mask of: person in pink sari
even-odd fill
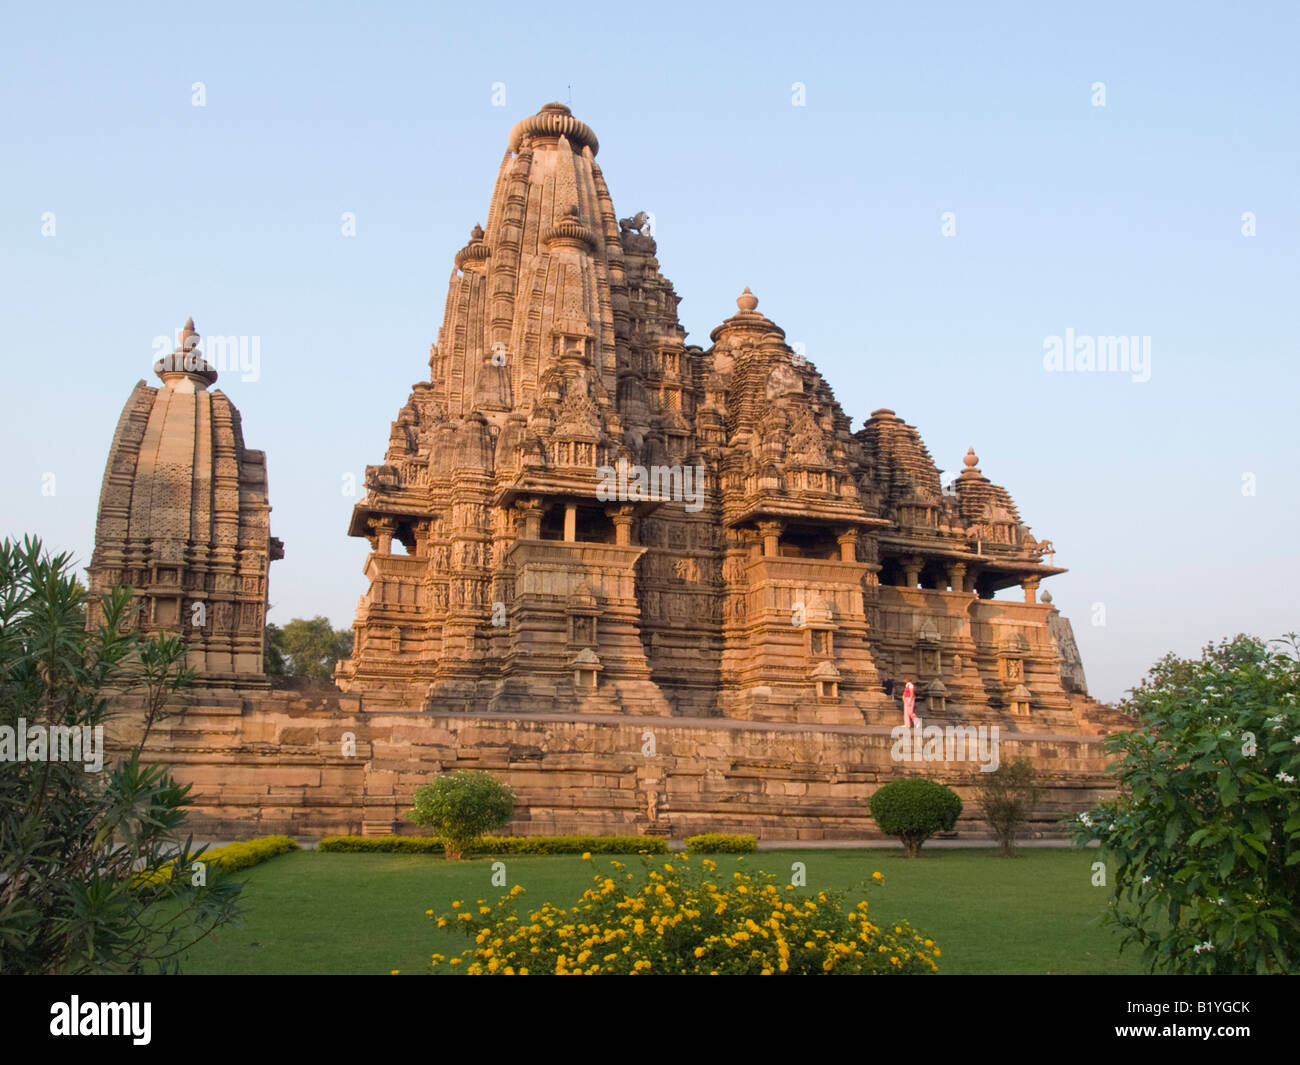
[[[906,677],[903,692],[904,724],[908,726],[919,725],[920,719],[915,712],[915,691],[911,678]]]

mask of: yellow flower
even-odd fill
[[[398,970],[391,970],[389,975],[398,975],[400,971]]]
[[[704,947],[700,946],[695,948],[694,952],[694,956],[698,958],[702,957],[706,952]]]
[[[877,881],[883,881],[883,874],[878,871],[872,873],[873,879]]]
[[[425,911],[426,915],[428,916],[432,916],[434,911],[431,909]]]
[[[584,852],[581,856],[582,860],[587,861],[585,860],[590,860],[591,856],[590,852]]]
[[[512,887],[510,891],[510,895],[513,896],[517,895],[523,892],[524,890],[521,885],[517,884]]]

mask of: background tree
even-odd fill
[[[990,772],[975,773],[973,782],[985,820],[994,831],[1004,857],[1013,857],[1015,837],[1031,819],[1038,797],[1038,791],[1035,773],[1030,762],[1018,759]]]
[[[138,746],[123,760],[96,773],[88,762],[86,745],[109,720],[109,698],[139,692],[144,706],[161,709],[166,700],[151,703],[150,691],[173,691],[184,686],[183,643],[145,639],[130,624],[133,608],[131,590],[118,587],[101,597],[103,621],[95,631],[85,629],[86,590],[70,575],[70,555],[49,556],[35,539],[0,542],[0,973],[82,974],[115,972],[176,971],[179,959],[197,940],[236,917],[239,886],[213,865],[200,884],[187,865],[179,865],[175,877],[162,872],[171,859],[192,853],[190,837],[181,838],[190,788],[179,785],[162,766],[141,766]],[[50,728],[76,728],[82,743],[82,761],[59,760],[50,744],[36,745],[33,729],[48,740]],[[16,760],[20,737],[27,738],[24,761]]]
[[[961,798],[948,787],[924,778],[908,778],[887,783],[872,794],[868,802],[871,815],[882,832],[901,839],[907,858],[917,858],[924,841],[937,832],[952,831],[962,809]]]
[[[1107,919],[1123,930],[1123,945],[1138,944],[1149,967],[1173,973],[1279,973],[1295,970],[1300,963],[1300,653],[1295,633],[1270,643],[1245,635],[1206,646],[1199,661],[1169,655],[1156,664],[1124,706],[1136,719],[1135,729],[1107,737],[1108,749],[1118,756],[1119,798],[1078,816],[1076,842],[1098,841],[1113,873],[1114,895]]]
[[[460,859],[477,838],[506,824],[512,814],[516,798],[510,787],[485,772],[461,770],[440,777],[430,784],[416,789],[410,817],[415,823],[432,828],[443,840],[445,855],[448,859]]]
[[[269,673],[301,678],[313,683],[324,684],[331,682],[335,665],[339,659],[351,656],[353,638],[351,629],[334,630],[328,618],[318,616],[311,619],[295,618],[282,627],[268,624],[265,657]]]

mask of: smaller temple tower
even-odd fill
[[[131,586],[142,599],[136,622],[145,633],[183,634],[189,645],[187,664],[197,672],[201,687],[264,687],[263,652],[269,562],[284,556],[281,542],[270,535],[265,453],[244,448],[239,411],[221,391],[209,391],[219,375],[203,356],[192,318],[184,325],[176,349],[153,365],[162,387],[139,381],[125,404],[111,444],[99,501],[94,550],[88,572],[92,599],[88,623],[97,623],[99,595],[115,585]]]

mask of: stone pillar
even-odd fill
[[[429,557],[429,539],[432,523],[426,519],[413,523],[413,534],[415,542],[414,555],[423,558]]]
[[[960,592],[965,590],[965,581],[966,567],[965,563],[956,562],[958,563],[949,563],[948,568],[949,585],[952,591]]]
[[[576,516],[577,504],[573,502],[567,502],[565,505],[564,528],[564,541],[572,543],[576,541]]]
[[[628,507],[608,508],[607,513],[615,527],[616,545],[621,546],[629,546],[632,542],[631,536],[633,520],[632,508]]]
[[[392,541],[396,526],[395,520],[390,518],[375,518],[371,520],[371,525],[376,535],[376,553],[384,555],[392,554]]]
[[[779,557],[779,539],[784,527],[783,522],[773,521],[760,521],[757,526],[763,539],[763,549],[762,553],[764,557]]]
[[[904,580],[905,586],[914,590],[918,585],[923,564],[923,560],[917,556],[908,556],[902,560],[904,571]]]
[[[838,535],[837,540],[840,547],[842,561],[855,562],[857,558],[857,551],[858,533],[856,529],[851,529]]]
[[[516,502],[516,508],[524,515],[524,529],[523,538],[531,540],[541,539],[540,531],[542,515],[541,499],[532,498]]]
[[[1022,588],[1024,592],[1024,601],[1029,604],[1034,604],[1037,599],[1037,592],[1040,581],[1038,577],[1022,580]]]

